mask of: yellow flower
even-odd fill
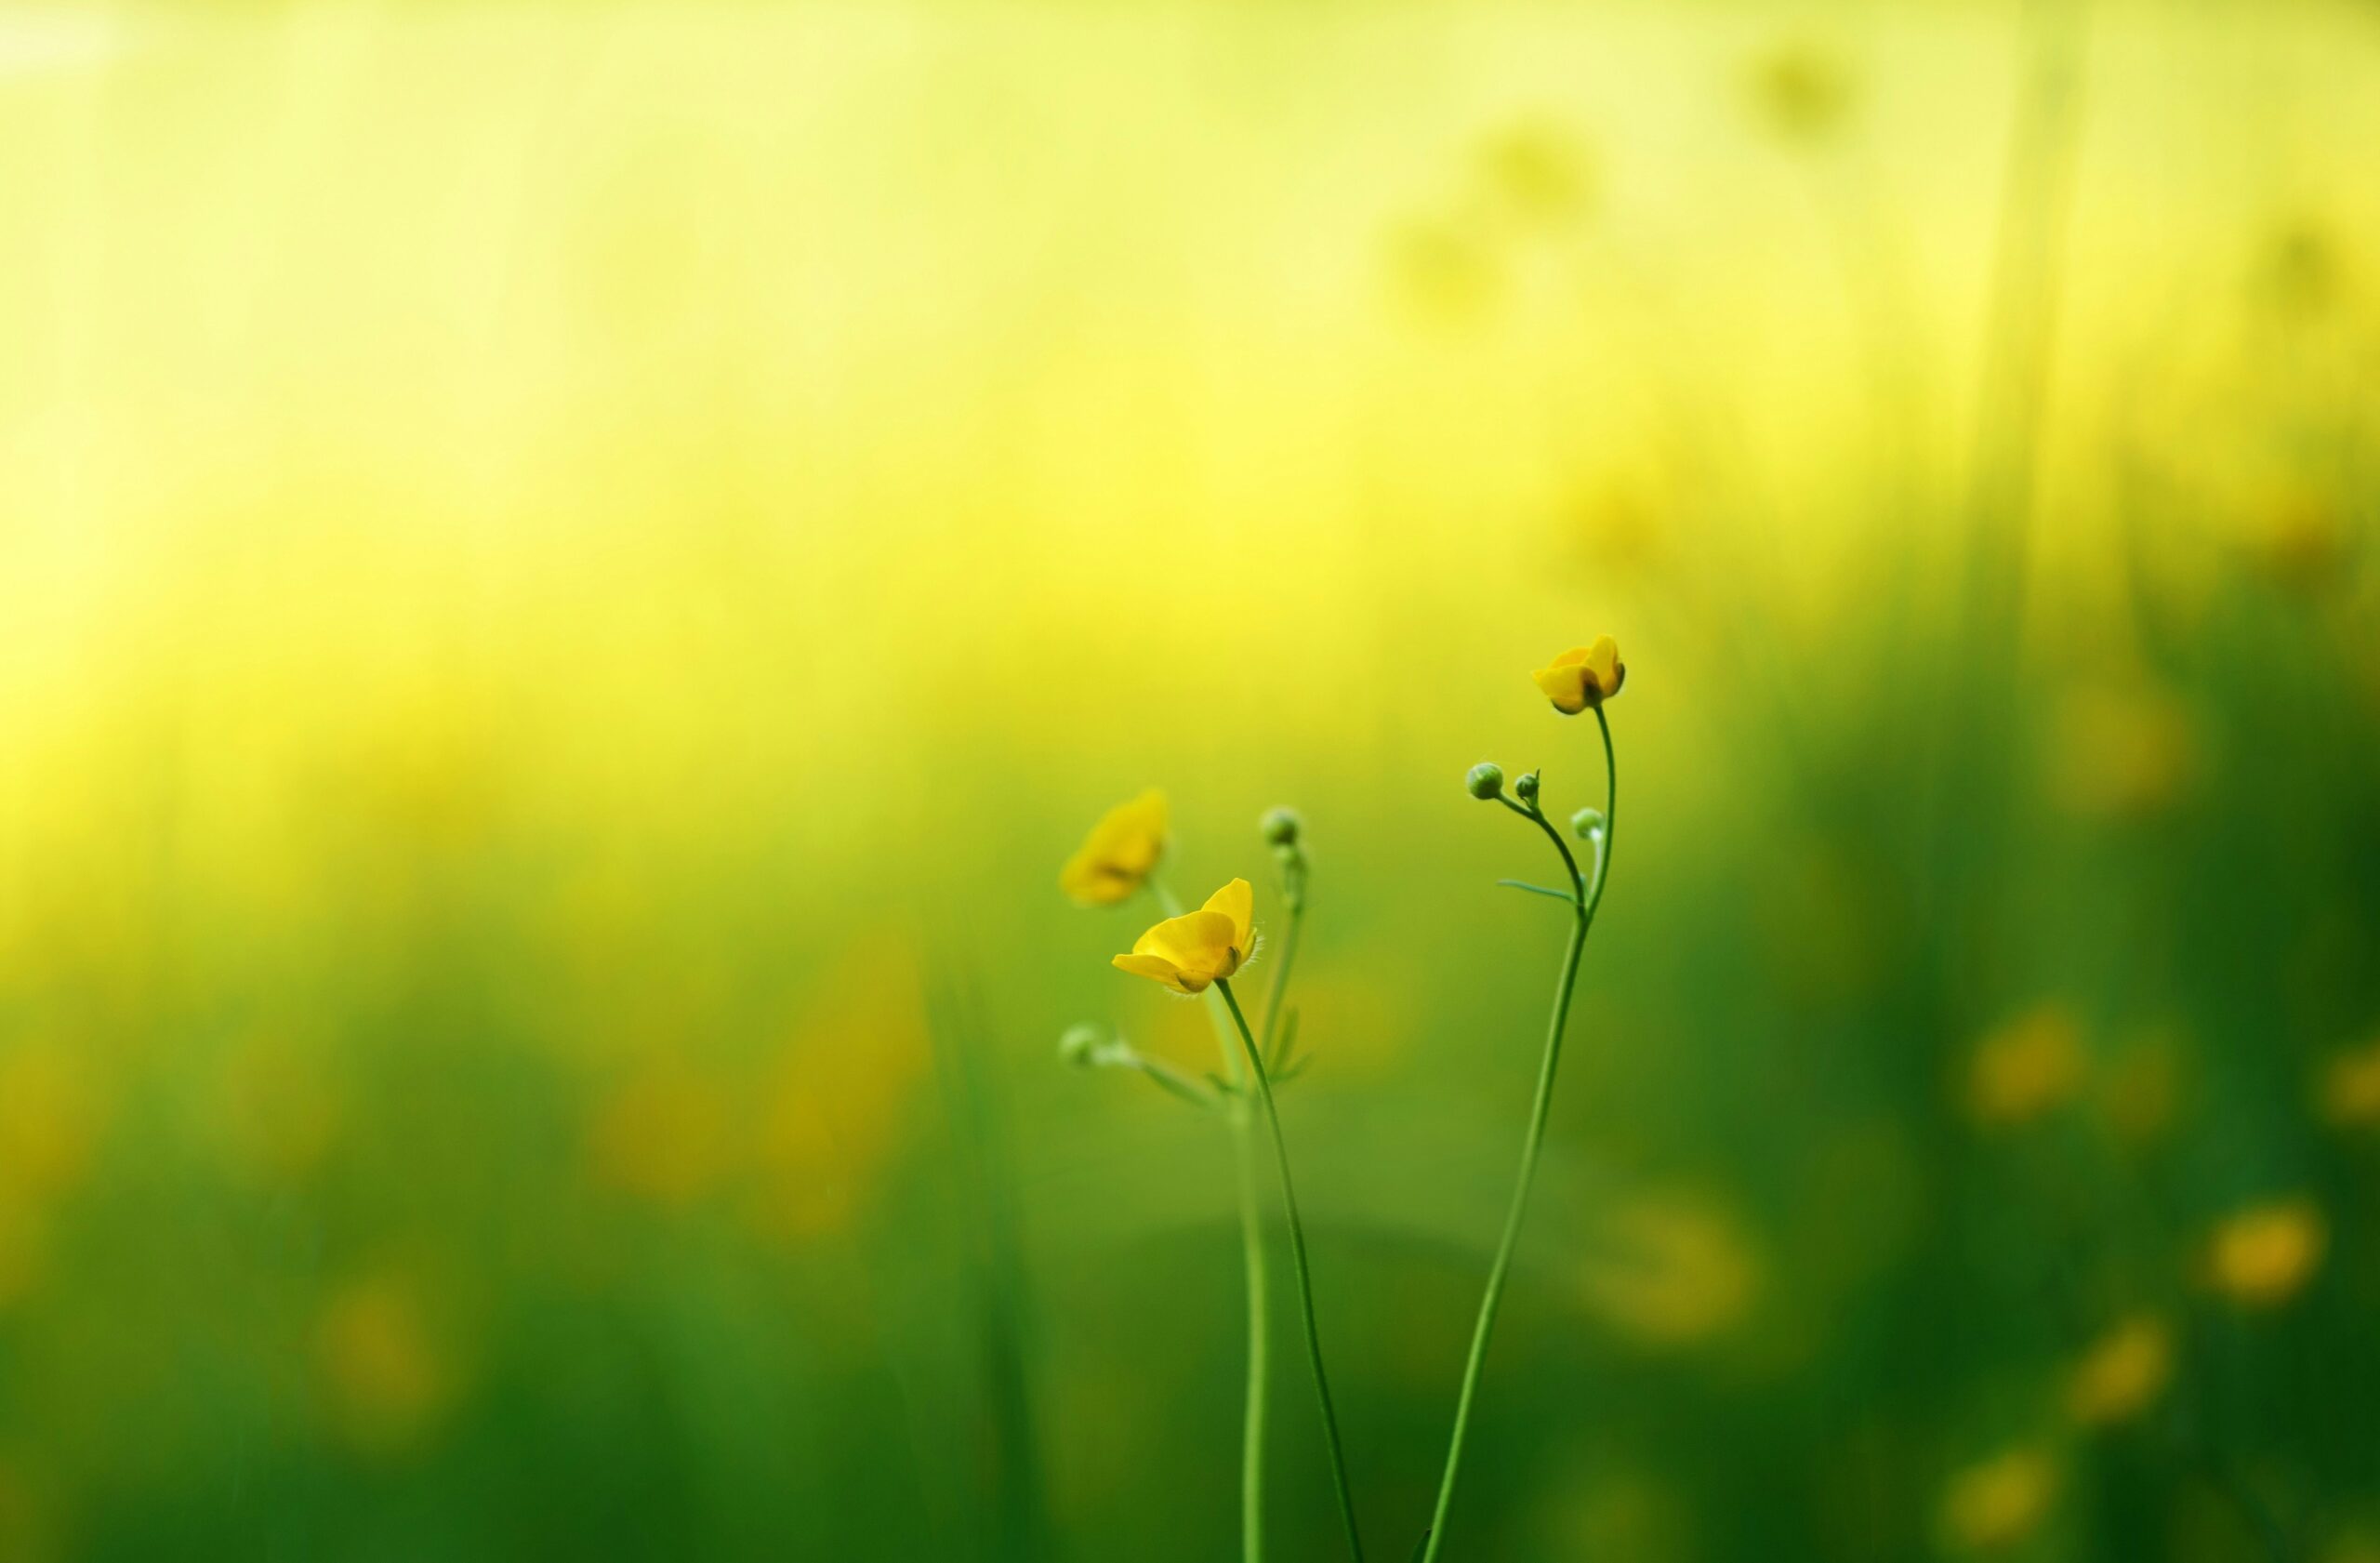
[[[2171,1378],[2175,1359],[2172,1331],[2161,1320],[2148,1315],[2126,1318],[2097,1340],[2074,1367],[2068,1382],[2067,1407],[2075,1422],[2100,1427],[2127,1420],[2151,1406]]]
[[[1110,906],[1121,903],[1141,888],[1164,852],[1169,816],[1167,796],[1159,789],[1152,788],[1104,814],[1061,871],[1060,888],[1080,906]]]
[[[2380,1125],[2380,1040],[2368,1045],[2336,1053],[2329,1062],[2321,1079],[2319,1095],[2320,1110],[2328,1121],[2338,1126]]]
[[[2016,1125],[2037,1119],[2071,1096],[2084,1071],[2084,1058],[2081,1027],[2068,1012],[2052,1002],[2019,1016],[1986,1037],[1976,1048],[1969,1069],[1968,1106],[1973,1119],[1985,1125]]]
[[[1233,976],[1253,953],[1252,890],[1246,879],[1235,879],[1210,897],[1199,910],[1160,921],[1140,936],[1130,953],[1114,956],[1112,963],[1120,970],[1145,976],[1183,994],[1197,994],[1214,982]]]
[[[2017,1447],[1957,1473],[1945,1494],[1941,1512],[1943,1527],[1955,1545],[1967,1550],[1987,1551],[2011,1546],[2034,1532],[2046,1517],[2059,1487],[2058,1469],[2043,1451]]]
[[[2246,1209],[2227,1219],[2215,1230],[2208,1252],[2212,1284],[2244,1307],[2271,1307],[2286,1302],[2304,1286],[2320,1264],[2327,1242],[2327,1225],[2320,1211],[2308,1199],[2294,1199]]]
[[[1575,715],[1620,693],[1627,672],[1612,636],[1599,636],[1591,646],[1565,651],[1549,666],[1533,673],[1536,683],[1560,712]]]

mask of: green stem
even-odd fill
[[[1304,916],[1304,899],[1302,890],[1286,900],[1288,921],[1278,956],[1274,965],[1263,1020],[1260,1052],[1267,1062],[1274,1060],[1274,1050],[1282,1015],[1284,1000]]]
[[[1268,1375],[1267,1281],[1255,1152],[1245,1099],[1231,1104],[1243,1247],[1249,1331],[1244,1402],[1241,1484],[1243,1556],[1247,1563],[1260,1563],[1263,1554],[1263,1458]]]
[[[1435,1563],[1440,1552],[1476,1389],[1527,1204],[1544,1137],[1565,1029],[1586,939],[1604,893],[1616,822],[1616,762],[1607,720],[1599,705],[1594,709],[1606,761],[1606,801],[1603,842],[1592,888],[1586,885],[1566,843],[1538,810],[1519,810],[1546,828],[1561,854],[1578,891],[1572,928],[1559,974],[1517,1182],[1483,1296],[1459,1397],[1448,1451],[1421,1562]]]
[[[1347,1478],[1343,1449],[1322,1357],[1309,1261],[1285,1142],[1268,1075],[1253,1035],[1227,979],[1214,983],[1230,1013],[1244,1048],[1274,1145],[1299,1290],[1305,1336],[1330,1459],[1333,1482],[1355,1563],[1362,1563],[1363,1552]]]
[[[1256,1154],[1248,1103],[1243,1094],[1228,1104],[1227,1116],[1233,1137],[1243,1255],[1248,1338],[1247,1367],[1244,1398],[1241,1488],[1243,1563],[1261,1563],[1263,1553],[1263,1498],[1269,1354],[1269,1284],[1257,1185]],[[1237,1051],[1221,1017],[1216,1017],[1217,1039],[1226,1080],[1236,1086],[1244,1078]],[[1181,915],[1181,904],[1163,882],[1152,877],[1147,886],[1168,917]]]

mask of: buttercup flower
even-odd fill
[[[2268,1308],[2287,1302],[2305,1286],[2321,1264],[2328,1238],[2328,1226],[2320,1210],[2307,1199],[2288,1199],[2238,1212],[2217,1225],[2208,1251],[2212,1283],[2241,1307]]]
[[[1163,854],[1170,814],[1166,796],[1161,789],[1152,788],[1104,814],[1061,871],[1060,888],[1079,906],[1112,906],[1124,901],[1139,890]]]
[[[2153,1404],[2172,1377],[2175,1352],[2172,1331],[2162,1320],[2146,1315],[2122,1320],[2093,1344],[2069,1375],[2067,1399],[2069,1413],[2084,1425],[2106,1425],[2126,1421]]]
[[[1232,977],[1253,953],[1252,891],[1248,881],[1236,878],[1216,893],[1198,910],[1160,921],[1139,937],[1130,953],[1113,957],[1116,968],[1154,980],[1181,994],[1196,995],[1216,981]]]
[[[1617,695],[1623,685],[1626,671],[1613,637],[1599,636],[1590,646],[1565,651],[1549,666],[1534,672],[1535,682],[1560,712],[1573,716]]]
[[[2036,1531],[2047,1516],[2060,1485],[2058,1469],[2043,1451],[2020,1446],[1956,1473],[1942,1502],[1942,1522],[1950,1540],[1964,1550],[1992,1551],[2010,1546]]]

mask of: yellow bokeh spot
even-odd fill
[[[1589,1306],[1624,1333],[1646,1346],[1680,1347],[1710,1341],[1741,1324],[1753,1307],[1761,1287],[1761,1270],[1738,1220],[1727,1209],[1700,1198],[1667,1194],[1645,1197],[1624,1204],[1606,1217],[1592,1239],[1594,1250],[1582,1265],[1579,1284]]]
[[[2341,1128],[2380,1126],[2380,1040],[2334,1054],[2321,1072],[2317,1090],[2317,1106],[2325,1120]]]
[[[588,1152],[599,1182],[663,1207],[683,1208],[715,1187],[728,1165],[730,1121],[727,1093],[677,1053],[665,1053],[642,1066],[632,1077],[616,1086],[595,1110],[588,1133]]]
[[[2085,1425],[2107,1425],[2132,1419],[2153,1404],[2170,1382],[2174,1370],[2175,1344],[2171,1328],[2162,1320],[2147,1315],[2124,1319],[2095,1342],[2071,1370],[2068,1382],[2067,1405],[2070,1417]]]
[[[2294,1298],[2319,1269],[2328,1245],[2328,1224],[2321,1212],[2311,1200],[2300,1198],[2280,1200],[2241,1211],[2217,1225],[2208,1246],[2208,1274],[2215,1288],[2241,1306],[2257,1309],[2275,1307]]]
[[[434,1334],[417,1284],[398,1274],[376,1274],[349,1280],[325,1298],[314,1321],[313,1346],[323,1409],[334,1430],[364,1453],[392,1454],[419,1443],[449,1402],[456,1385],[452,1365]]]
[[[2053,1003],[2037,1007],[1986,1036],[1976,1047],[1969,1068],[1967,1098],[1970,1114],[1981,1125],[2005,1127],[2030,1122],[2070,1098],[2085,1074],[2081,1026],[2065,1007]]]
[[[2186,797],[2199,771],[2197,725],[2188,708],[2176,695],[2141,681],[2113,681],[2078,686],[2067,693],[2057,707],[2049,753],[2049,789],[2054,800],[2066,810],[2087,820],[2119,820],[2149,817],[2167,812]]]
[[[2011,1449],[1953,1475],[1941,1503],[1941,1524],[1949,1541],[1962,1550],[1990,1551],[2013,1545],[2036,1532],[2048,1515],[2060,1485],[2057,1467],[2045,1452],[2032,1448]]]

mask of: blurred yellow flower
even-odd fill
[[[2017,1447],[1958,1472],[1952,1478],[1944,1496],[1941,1511],[1942,1526],[1950,1540],[1964,1549],[1993,1550],[2022,1541],[2036,1530],[2045,1517],[2058,1488],[2058,1471],[2048,1456],[2037,1449]]]
[[[1969,1071],[1968,1106],[1974,1119],[1986,1126],[2011,1126],[2030,1121],[2070,1097],[2084,1073],[2081,1027],[2062,1006],[2043,1004],[1998,1028],[1977,1043]]]
[[[1594,163],[1585,145],[1559,123],[1534,117],[1511,126],[1488,139],[1480,152],[1480,168],[1486,191],[1502,211],[1523,222],[1550,225],[1569,221],[1581,214],[1591,202],[1594,184]]]
[[[2068,1380],[2067,1407],[2073,1420],[2085,1425],[2101,1426],[2126,1421],[2151,1406],[2171,1380],[2174,1365],[2174,1343],[2171,1329],[2161,1319],[2142,1314],[2122,1320],[2094,1343],[2074,1367]]]
[[[2334,497],[2301,483],[2285,487],[2263,506],[2244,539],[2251,563],[2276,584],[2290,590],[2310,595],[2343,577],[2353,560],[2355,539],[2347,510]]]
[[[2058,804],[2076,815],[2096,820],[2152,817],[2185,799],[2200,769],[2197,727],[2188,706],[2175,695],[2144,681],[2128,678],[2074,687],[2057,708],[2049,758],[2049,786]]]
[[[1761,1272],[1737,1221],[1726,1209],[1697,1198],[1650,1195],[1621,1207],[1604,1221],[1600,1237],[1607,1250],[1588,1259],[1580,1281],[1589,1305],[1628,1335],[1647,1345],[1681,1346],[1710,1340],[1742,1322],[1759,1292]]]
[[[1120,970],[1147,977],[1183,994],[1195,994],[1237,972],[1253,952],[1252,890],[1248,881],[1236,878],[1208,899],[1201,909],[1158,922],[1139,937],[1130,953],[1115,956],[1111,963]]]
[[[748,1212],[755,1227],[771,1240],[798,1242],[850,1234],[856,1228],[894,1167],[917,1119],[914,1098],[918,1081],[929,1072],[932,1043],[922,999],[923,975],[918,953],[905,938],[878,934],[842,948],[791,1025],[768,1079],[760,1086],[756,1144],[757,1198]]]
[[[1786,139],[1816,140],[1831,133],[1847,117],[1855,99],[1857,84],[1849,66],[1833,55],[1805,42],[1781,45],[1754,61],[1746,83],[1752,102],[1774,133]]]
[[[327,1297],[315,1321],[314,1344],[325,1410],[337,1428],[353,1443],[369,1451],[387,1453],[416,1442],[450,1399],[454,1383],[450,1364],[435,1340],[416,1287],[399,1275],[380,1274],[351,1279]]]
[[[669,1052],[647,1061],[629,1077],[618,1082],[590,1114],[586,1142],[593,1173],[602,1185],[659,1206],[680,1210],[710,1192],[726,1171],[730,1102],[726,1088],[707,1078],[677,1052]]]
[[[2380,1039],[2367,1044],[2334,1054],[2322,1074],[2318,1092],[2319,1106],[2326,1121],[2344,1127],[2380,1125]]]
[[[2241,1306],[2265,1309],[2286,1303],[2305,1286],[2322,1262],[2328,1237],[2326,1219],[2310,1199],[2295,1198],[2244,1209],[2217,1225],[2207,1251],[2211,1283]]]
[[[1116,906],[1139,891],[1162,855],[1166,843],[1169,816],[1168,800],[1162,789],[1149,788],[1134,799],[1109,811],[1096,823],[1081,846],[1066,863],[1060,875],[1061,889],[1080,906]]]
[[[1569,649],[1532,675],[1538,686],[1562,713],[1576,715],[1619,694],[1627,673],[1613,637],[1600,636],[1588,647]]]
[[[0,1057],[0,1185],[20,1197],[51,1198],[79,1185],[91,1164],[105,1115],[106,1105],[81,1054],[46,1040],[18,1045]]]

